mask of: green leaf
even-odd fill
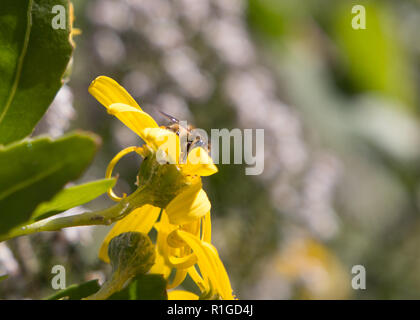
[[[158,274],[147,274],[145,275],[139,275],[134,278],[128,286],[119,292],[112,295],[108,300],[167,300],[167,294],[166,287],[167,283],[163,276]]]
[[[0,144],[7,144],[20,139],[30,134],[35,126],[47,109],[62,84],[61,80],[71,57],[73,49],[70,39],[71,30],[69,17],[66,18],[66,29],[53,29],[51,20],[59,13],[52,13],[52,8],[56,5],[63,5],[68,16],[69,11],[69,0],[1,0],[0,15]]]
[[[9,275],[5,274],[6,275],[1,275],[0,278],[0,282],[8,278]]]
[[[54,198],[49,201],[40,204],[32,215],[32,219],[36,221],[42,219],[46,218],[69,209],[86,203],[105,193],[108,189],[114,187],[116,180],[114,179],[103,179],[100,180],[89,182],[85,184],[74,186],[64,189],[54,196]]]
[[[167,300],[167,294],[166,287],[167,283],[162,275],[154,274],[150,274],[148,275],[141,275],[136,278],[129,288],[130,292],[130,300]]]
[[[252,27],[261,33],[268,36],[273,37],[278,37],[283,35],[285,31],[286,23],[285,24],[287,15],[280,1],[272,0],[248,0],[247,14],[247,18]]]
[[[72,133],[54,141],[45,137],[20,142],[4,147],[0,147],[0,234],[4,233],[13,228],[29,220],[36,207],[42,202],[50,200],[68,182],[78,178],[91,161],[97,149],[99,139],[95,135],[86,133]]]
[[[340,2],[340,6],[334,10],[333,33],[340,55],[340,59],[346,63],[346,76],[356,92],[362,92],[367,91],[378,92],[404,103],[398,105],[405,107],[407,111],[413,111],[415,107],[415,92],[416,88],[413,74],[411,60],[402,43],[398,31],[398,23],[395,19],[392,9],[386,2],[360,0],[348,2]],[[367,27],[363,30],[353,30],[351,22],[355,16],[351,10],[354,4],[364,5],[366,9],[366,19]]]
[[[98,291],[100,287],[97,279],[78,284],[72,285],[67,288],[56,293],[44,299],[47,300],[57,300],[66,297],[70,300],[80,300]]]

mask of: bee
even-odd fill
[[[206,141],[200,136],[194,132],[195,127],[189,125],[184,127],[179,120],[172,116],[162,111],[159,111],[162,115],[170,121],[170,122],[165,128],[175,133],[179,136],[181,143],[181,156],[185,159],[190,151],[197,147],[201,147],[205,150],[210,153],[210,144]]]

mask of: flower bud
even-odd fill
[[[155,252],[155,248],[148,236],[138,232],[125,232],[111,239],[108,249],[108,253],[113,271],[111,278],[105,282],[98,292],[86,298],[88,300],[102,300],[106,299],[123,288],[126,283],[132,278],[138,275],[147,273],[151,268],[155,262],[156,253]]]
[[[135,276],[139,274],[146,274],[153,265],[155,261],[155,249],[153,244],[147,235],[145,235],[139,232],[125,232],[111,239],[108,249],[108,253],[113,271],[121,274],[125,274],[129,277]]]

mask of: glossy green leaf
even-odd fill
[[[68,0],[1,0],[0,12],[0,144],[7,144],[20,139],[30,134],[35,126],[47,109],[58,90],[62,85],[62,78],[71,57],[73,49],[70,39],[71,30],[69,17],[67,16],[65,23],[65,29],[53,29],[52,20],[58,13],[51,12],[54,6],[61,5],[67,15],[70,13]]]
[[[80,300],[98,291],[100,287],[97,279],[78,284],[72,285],[67,288],[56,293],[46,298],[46,300],[57,300],[63,298],[70,300]]]
[[[32,220],[38,220],[46,218],[69,209],[86,203],[105,193],[108,189],[114,187],[116,180],[114,179],[104,179],[90,182],[80,185],[74,186],[64,189],[54,196],[54,198],[47,202],[40,204],[32,215]]]
[[[20,142],[4,147],[0,147],[0,234],[4,233],[12,228],[29,220],[36,207],[41,203],[50,200],[68,182],[76,179],[90,163],[97,149],[98,141],[95,135],[86,133],[73,133],[54,141],[45,137]]]
[[[167,283],[163,276],[158,274],[147,274],[145,275],[139,275],[134,278],[128,286],[119,292],[112,295],[108,300],[167,300],[167,294],[166,287]]]

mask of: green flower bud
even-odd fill
[[[137,275],[144,274],[148,272],[155,262],[155,248],[148,236],[138,232],[126,232],[115,237],[109,242],[108,252],[113,272],[111,277],[108,281],[104,283],[100,290],[86,299],[91,300],[101,300],[106,299],[116,292],[120,291],[129,280]]]
[[[131,277],[148,272],[155,262],[155,248],[148,236],[138,232],[126,232],[115,237],[109,242],[108,253],[113,271],[121,274],[125,274],[129,277]]]

